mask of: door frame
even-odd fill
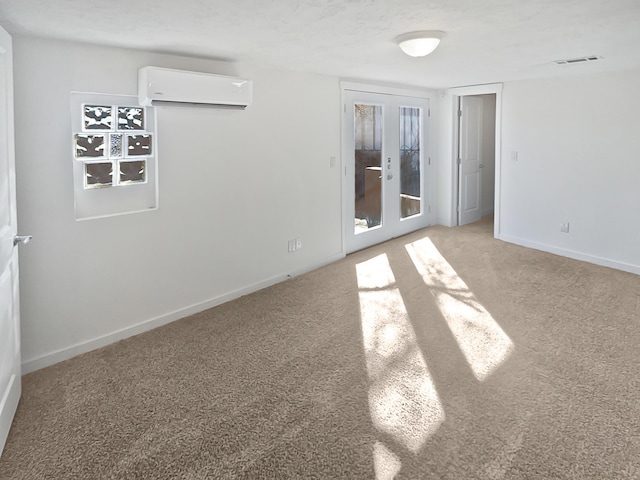
[[[340,82],[340,95],[341,113],[340,117],[341,155],[341,191],[342,195],[341,222],[341,250],[344,255],[352,252],[347,250],[346,218],[351,215],[347,204],[350,200],[350,183],[346,181],[347,175],[347,160],[351,153],[347,148],[345,136],[345,116],[347,112],[347,92],[359,92],[365,94],[373,94],[415,98],[427,100],[429,108],[424,118],[424,142],[426,146],[424,153],[423,177],[424,201],[426,226],[431,225],[432,214],[431,210],[433,190],[430,168],[433,163],[432,144],[435,140],[430,134],[432,117],[431,111],[434,107],[434,99],[437,93],[433,90],[398,86],[370,84],[344,80]]]
[[[458,116],[459,102],[460,97],[473,95],[496,94],[495,155],[494,218],[494,237],[498,237],[500,233],[501,177],[501,130],[502,94],[503,84],[487,84],[481,85],[451,88],[447,91],[451,96],[451,110],[453,126],[452,150],[453,154],[450,163],[452,183],[451,212],[451,225],[455,226],[459,226],[459,218],[457,209],[459,196],[459,172],[457,160],[459,155],[459,120]]]

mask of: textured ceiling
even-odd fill
[[[31,35],[232,61],[262,64],[284,69],[317,72],[346,78],[432,87],[447,87],[570,74],[640,68],[640,0],[227,0],[0,0],[0,24],[11,33]],[[404,32],[426,29],[442,30],[447,33],[437,50],[426,58],[412,58],[403,54],[392,40]],[[556,65],[553,60],[600,55],[602,60],[586,64]]]

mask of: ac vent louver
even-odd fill
[[[600,56],[594,55],[592,56],[582,57],[570,59],[556,60],[554,63],[561,65],[581,63],[590,62],[600,60],[603,58]]]

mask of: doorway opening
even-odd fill
[[[493,223],[494,237],[499,234],[500,204],[499,200],[500,184],[500,138],[501,132],[500,117],[502,84],[465,87],[452,89],[454,109],[454,131],[453,186],[454,225],[460,226],[481,221]]]
[[[458,124],[458,226],[476,222],[482,218],[494,214],[495,172],[495,138],[496,94],[483,94],[463,96],[459,97]]]

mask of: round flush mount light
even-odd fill
[[[418,31],[406,33],[395,38],[396,42],[403,51],[406,54],[413,57],[423,57],[433,52],[444,35],[444,32],[440,31],[431,30],[429,31]]]

